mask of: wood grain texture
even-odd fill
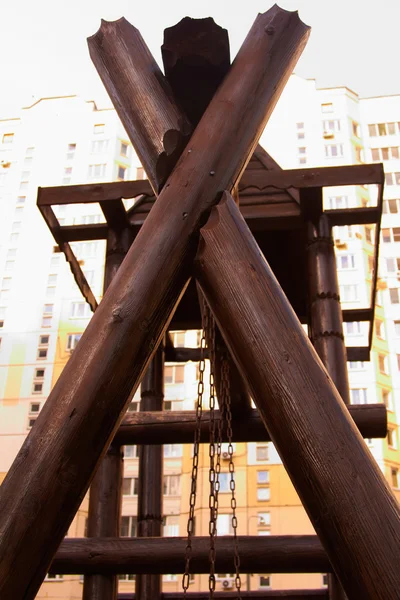
[[[127,413],[123,419],[115,438],[115,443],[122,444],[151,444],[156,442],[161,444],[176,443],[192,443],[195,429],[196,419],[194,411],[165,411],[161,413]],[[385,438],[387,434],[387,411],[385,405],[381,404],[359,405],[349,406],[349,412],[361,434],[365,438]],[[247,414],[243,415],[239,418],[232,421],[233,435],[233,442],[263,442],[272,440],[257,410],[252,410]],[[201,424],[201,439],[204,444],[208,441],[209,431],[209,412],[204,411]],[[223,429],[223,442],[229,441],[225,430]],[[216,420],[220,413],[216,410]]]
[[[139,447],[139,476],[138,507],[137,516],[139,537],[160,537],[162,533],[163,501],[163,447],[159,443],[155,445],[144,445]],[[141,385],[141,402],[140,407],[141,411],[162,411],[164,395],[164,362],[165,354],[163,341],[158,348],[146,372]],[[135,589],[138,600],[159,600],[161,592],[161,576],[157,574],[139,574],[136,579]]]
[[[53,560],[50,572],[67,574],[78,573],[183,573],[186,541],[184,537],[167,538],[117,538],[89,539],[70,538],[63,541]],[[324,573],[330,570],[330,564],[317,536],[239,536],[239,542],[241,562],[241,572],[282,573],[296,572],[301,573]],[[216,537],[215,543],[217,552],[216,565],[216,572],[227,573],[233,572],[233,564],[234,554],[231,536]],[[194,573],[209,573],[209,537],[195,537],[193,538],[193,549],[191,561],[191,568]]]
[[[219,88],[191,139],[190,147],[182,156],[156,202],[67,365],[48,398],[40,414],[0,488],[0,597],[5,600],[34,598],[53,556],[85,494],[97,465],[115,434],[130,399],[160,342],[189,279],[197,246],[199,227],[205,220],[218,195],[236,184],[308,39],[309,30],[295,14],[273,7],[270,11],[257,17],[228,74]],[[135,82],[121,74],[121,81],[127,86],[124,104],[132,105],[130,89]],[[147,49],[143,48],[143,60],[136,56],[136,67],[148,68]],[[132,140],[137,136],[134,123],[123,122]],[[123,50],[122,38],[115,37],[115,42]],[[114,71],[117,81],[120,74]]]
[[[251,598],[255,600],[282,600],[286,599],[293,600],[314,600],[319,599],[324,600],[328,600],[328,594],[326,589],[312,589],[310,590],[267,590],[263,592],[241,592],[241,598],[246,599]],[[182,593],[163,593],[160,600],[209,600],[209,592],[195,592],[187,593],[185,597]],[[237,593],[227,592],[214,592],[214,598],[224,600],[237,599]],[[117,600],[137,600],[134,593],[120,593]]]
[[[226,192],[222,201],[214,208],[207,224],[202,230],[197,263],[199,281],[238,367],[247,381],[262,418],[309,516],[325,548],[336,573],[350,600],[396,599],[400,588],[400,509],[382,473],[363,441],[333,383],[320,361],[231,197]]]

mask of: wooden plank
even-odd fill
[[[267,263],[261,256],[260,251],[230,195],[225,193],[222,200],[213,210],[207,224],[202,228],[197,259],[199,282],[241,373],[246,378],[253,398],[284,464],[345,591],[350,598],[381,598],[396,600],[400,586],[400,508],[389,487],[381,470],[370,453],[332,381],[327,374]]]
[[[96,223],[98,224],[76,225],[66,226],[64,225],[60,227],[60,233],[62,238],[67,242],[74,242],[98,240],[103,239],[107,239],[108,229],[107,223]],[[55,235],[51,228],[51,232]]]
[[[186,537],[172,537],[170,538],[105,538],[101,540],[94,538],[68,538],[62,542],[51,565],[50,572],[67,574],[78,573],[184,573]],[[316,535],[302,536],[239,536],[239,541],[241,564],[241,573],[251,572],[272,573],[325,573],[331,569],[328,559]],[[192,541],[191,568],[194,573],[209,573],[209,537],[193,536]],[[216,572],[228,573],[234,572],[232,539],[229,535],[215,538],[216,554]]]
[[[127,413],[124,418],[115,437],[115,443],[122,445],[127,444],[151,444],[156,442],[161,444],[178,443],[193,443],[196,421],[195,411],[164,411],[152,413],[147,412]],[[381,404],[353,405],[348,406],[350,414],[361,434],[365,438],[385,438],[387,434],[387,413],[385,405]],[[252,411],[232,421],[233,441],[238,442],[269,442],[271,438],[257,410],[252,409]],[[204,411],[201,425],[201,443],[207,443],[209,438],[209,413]],[[228,442],[227,432],[223,427],[223,441]],[[220,413],[216,410],[216,420]]]
[[[360,361],[364,361],[368,362],[370,359],[370,349],[368,346],[362,347],[352,347],[348,346],[346,350],[347,352],[347,360],[354,362]]]
[[[239,193],[249,187],[256,187],[261,190],[269,187],[273,187],[279,189],[288,189],[292,187],[297,189],[308,188],[317,188],[335,186],[379,184],[383,184],[384,180],[384,173],[382,164],[365,164],[361,165],[354,165],[301,169],[266,171],[258,173],[244,173],[239,185]]]
[[[108,202],[100,202],[100,207],[105,217],[107,222],[110,227],[116,230],[121,230],[125,228],[129,228],[130,225],[125,208],[121,199],[115,199],[112,203]]]
[[[241,591],[241,598],[246,599],[251,598],[255,600],[282,600],[286,599],[293,600],[316,600],[314,599],[328,600],[328,594],[326,589],[322,589],[299,590],[267,590],[260,592],[253,592]],[[181,592],[171,593],[164,593],[160,596],[162,600],[209,600],[209,592],[192,592],[185,595]],[[237,599],[237,593],[224,591],[214,593],[214,598],[224,600]],[[137,600],[135,593],[120,593],[117,598],[120,600]]]
[[[6,599],[34,597],[44,578],[51,560],[85,494],[98,462],[104,454],[119,425],[131,397],[168,326],[173,312],[191,275],[198,231],[220,190],[234,188],[308,39],[309,29],[300,20],[297,13],[290,13],[275,6],[266,13],[257,17],[229,72],[206,111],[200,128],[192,136],[189,151],[185,152],[158,198],[119,270],[110,289],[106,293],[36,421],[0,488],[0,531],[0,595]],[[122,80],[129,107],[134,106],[131,88],[140,87],[140,81],[157,75],[138,70],[136,79]],[[110,53],[115,61],[126,53],[121,39],[112,36],[116,46],[111,46]],[[120,69],[114,61],[112,75],[120,82]],[[148,110],[144,100],[138,112],[144,120]],[[129,125],[128,134],[134,139],[137,133]]]
[[[75,204],[101,202],[112,202],[116,199],[121,198],[127,199],[134,198],[141,195],[152,195],[153,191],[148,180],[139,180],[137,181],[125,181],[89,184],[67,186],[41,187],[38,188],[38,199],[37,203],[39,207],[54,205]]]
[[[376,207],[358,207],[356,208],[344,209],[326,210],[325,212],[329,217],[332,226],[354,225],[361,224],[370,224],[377,223],[380,219],[380,210]]]

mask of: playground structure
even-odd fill
[[[385,436],[386,422],[384,405],[349,407],[346,360],[368,360],[372,336],[383,183],[382,165],[375,165],[282,171],[258,144],[259,137],[306,42],[309,31],[296,15],[275,7],[257,18],[231,67],[227,34],[210,20],[184,21],[166,31],[163,49],[164,78],[138,32],[124,20],[104,24],[89,41],[90,53],[150,180],[40,189],[37,203],[95,315],[55,387],[0,490],[0,596],[5,599],[34,598],[46,572],[85,573],[84,599],[116,599],[118,573],[137,573],[136,599],[162,598],[159,573],[184,572],[186,539],[160,539],[162,507],[162,463],[160,443],[207,442],[207,426],[221,414],[206,415],[200,424],[194,413],[162,413],[163,360],[204,360],[205,350],[173,348],[168,329],[202,329],[204,297],[216,321],[215,344],[211,343],[212,328],[206,328],[209,358],[213,364],[218,398],[229,390],[232,436],[225,421],[220,438],[229,441],[273,440],[318,535],[239,539],[240,572],[331,572],[329,590],[222,594],[226,597],[303,598],[310,597],[396,599],[400,588],[400,526],[398,506],[361,437]],[[370,307],[354,311],[341,311],[332,234],[333,225],[375,224],[375,261]],[[139,480],[139,538],[118,539],[121,500],[122,444],[141,444]],[[105,297],[98,306],[68,243],[88,239],[107,239]],[[237,554],[230,538],[210,539],[192,537],[191,572],[209,572],[209,544],[217,549],[210,569],[234,573]],[[324,186],[378,184],[378,203],[373,207],[325,211],[321,200]],[[59,226],[52,205],[98,201],[108,223],[85,226]],[[91,482],[88,540],[61,540]],[[342,320],[370,322],[369,346],[345,349]],[[142,413],[124,416],[132,394],[142,380]],[[218,594],[187,592],[193,600]],[[121,199],[137,199],[128,211]],[[310,341],[302,330],[301,322],[309,324]],[[258,409],[251,409],[250,393]]]

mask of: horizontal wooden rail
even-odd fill
[[[139,180],[135,181],[113,182],[97,184],[89,184],[66,186],[42,187],[38,187],[38,198],[37,203],[38,207],[44,206],[83,203],[104,202],[122,198],[128,199],[136,197],[140,195],[152,195],[154,193],[148,180]]]
[[[314,599],[328,600],[328,589],[323,589],[295,590],[281,590],[249,591],[241,591],[240,595],[242,599],[267,600],[281,600],[285,599],[292,600],[316,600]],[[173,592],[171,593],[165,593],[161,594],[161,600],[209,600],[209,592],[194,592],[188,593],[184,596],[183,592]],[[214,592],[214,599],[228,600],[237,599],[237,592]],[[136,593],[120,593],[117,597],[118,600],[137,600]]]
[[[185,550],[187,539],[183,537],[164,538],[68,538],[61,543],[50,568],[50,573],[73,574],[101,573],[106,574],[116,573],[123,574],[156,573],[166,574],[183,573],[185,562]],[[239,536],[239,543],[241,564],[240,569],[242,573],[325,573],[331,570],[328,558],[317,536]],[[234,550],[232,536],[216,537],[216,572],[229,573],[234,571]],[[209,536],[192,538],[191,571],[195,573],[209,573]]]
[[[161,411],[159,412],[146,412],[126,413],[115,439],[116,444],[156,444],[179,443],[192,443],[196,424],[195,411]],[[353,405],[349,407],[350,413],[364,438],[384,438],[387,434],[387,412],[384,404],[369,404],[365,405]],[[250,413],[232,422],[233,438],[234,442],[245,442],[270,441],[270,437],[263,424],[257,410],[252,410]],[[209,438],[209,413],[204,411],[201,426],[201,442],[207,442]],[[226,431],[223,429],[223,441],[227,441]],[[215,418],[219,418],[218,411]]]

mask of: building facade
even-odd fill
[[[84,302],[64,260],[36,207],[37,187],[141,178],[145,175],[114,110],[100,110],[96,105],[73,96],[43,99],[14,116],[0,121],[0,482],[4,477],[91,317],[89,308]],[[356,403],[384,402],[388,410],[389,434],[385,440],[365,440],[395,493],[400,498],[400,461],[398,423],[400,400],[400,96],[361,99],[348,88],[318,89],[313,81],[292,76],[260,141],[284,169],[383,161],[386,177],[377,302],[371,362],[348,362],[351,402]],[[272,444],[239,443],[234,446],[238,527],[240,535],[313,534],[313,528]],[[335,228],[335,242],[341,297],[345,308],[368,307],[372,276],[373,232],[370,227],[354,226]],[[188,515],[192,446],[173,444],[164,446],[164,535],[185,536]],[[166,365],[164,410],[193,410],[197,392],[198,365],[191,363]],[[136,446],[125,447],[121,535],[136,535],[138,458]],[[242,589],[254,590],[322,587],[326,583],[323,574],[302,574],[286,575],[261,573],[242,576]],[[99,241],[74,243],[74,250],[97,300],[102,298],[105,242]],[[371,206],[377,201],[375,187],[351,186],[327,189],[323,200],[328,208]],[[195,534],[208,535],[208,449],[203,445],[196,508]],[[48,578],[37,597],[75,599],[82,598],[82,581],[79,575]],[[58,207],[57,216],[61,224],[98,223],[104,220],[99,206],[95,204]],[[232,535],[228,462],[223,457],[221,467],[218,535]],[[356,346],[368,343],[366,323],[345,323],[346,344]],[[68,536],[84,536],[88,502],[86,498],[69,529]],[[175,346],[197,347],[199,343],[198,331],[175,332]],[[163,591],[180,590],[181,576],[163,575]],[[217,589],[232,589],[233,574],[218,574]],[[194,576],[190,590],[208,589],[207,575]],[[134,590],[134,576],[120,576],[120,591]],[[140,395],[138,391],[128,410],[139,410]]]

